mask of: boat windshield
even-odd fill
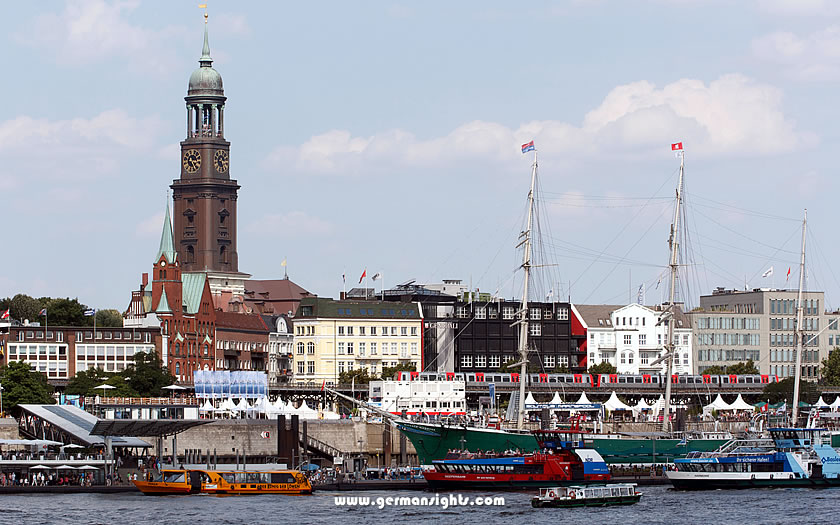
[[[185,473],[182,471],[174,471],[170,472],[164,472],[164,482],[169,483],[183,483],[185,480]]]

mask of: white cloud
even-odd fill
[[[771,62],[782,65],[789,74],[797,79],[809,81],[835,81],[840,80],[840,26],[835,25],[807,35],[800,36],[790,32],[775,32],[753,40],[751,45],[753,52],[758,58]]]
[[[146,74],[151,71],[166,72],[174,65],[172,53],[166,50],[165,43],[181,31],[176,27],[168,26],[160,30],[152,30],[130,22],[129,16],[139,4],[137,0],[108,2],[104,0],[68,0],[61,14],[49,13],[38,16],[15,36],[23,44],[42,48],[50,53],[60,64],[71,65],[87,64],[116,57],[130,58],[133,69]]]
[[[707,156],[736,155],[772,155],[812,146],[817,141],[813,134],[796,130],[795,123],[782,112],[782,92],[775,87],[757,82],[740,74],[730,74],[706,84],[699,80],[682,79],[660,88],[645,80],[616,87],[608,93],[599,106],[588,112],[580,125],[553,120],[527,122],[514,129],[495,122],[475,121],[463,124],[442,137],[422,139],[405,130],[390,130],[365,137],[354,136],[349,130],[333,130],[312,137],[298,147],[280,146],[269,155],[265,163],[267,169],[294,170],[316,174],[351,175],[366,175],[377,172],[390,173],[396,167],[431,167],[478,159],[482,162],[501,163],[515,161],[518,145],[533,138],[543,155],[561,155],[566,158],[589,158],[606,154],[631,158],[661,155],[672,141],[682,140],[689,151]]]
[[[165,126],[157,116],[134,118],[121,109],[112,109],[88,119],[78,118],[63,120],[52,120],[22,115],[0,123],[0,152],[6,160],[5,177],[20,181],[36,178],[48,178],[65,179],[70,173],[75,177],[89,178],[104,175],[116,175],[126,155],[139,155],[155,148],[156,141]]]
[[[266,214],[246,227],[246,231],[256,233],[270,234],[272,237],[289,238],[308,236],[319,236],[331,233],[334,229],[331,223],[302,211],[293,211],[283,214]]]

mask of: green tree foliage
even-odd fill
[[[78,299],[62,298],[42,298],[42,302],[48,311],[48,324],[54,326],[85,326],[88,320],[84,315],[86,306],[79,303]]]
[[[570,373],[570,369],[565,365],[557,365],[552,371],[552,373],[559,374],[566,374]]]
[[[589,372],[592,374],[616,374],[617,370],[615,366],[608,362],[601,362],[600,364],[594,365],[589,368]]]
[[[115,309],[105,309],[96,311],[96,323],[97,327],[123,327],[123,318],[121,313]]]
[[[134,355],[133,362],[124,371],[120,373],[126,380],[130,388],[140,396],[157,396],[164,393],[163,388],[164,387],[175,383],[176,379],[163,365],[156,352],[139,352]]]
[[[836,348],[830,352],[828,357],[822,361],[821,375],[822,381],[825,385],[836,386],[840,386],[840,349]]]
[[[10,318],[22,321],[26,319],[33,321],[37,321],[39,317],[38,314],[42,307],[41,302],[25,294],[17,294],[9,301],[10,314]]]
[[[338,379],[340,384],[347,384],[364,385],[368,384],[371,380],[377,378],[369,376],[367,369],[361,368],[363,369],[357,369],[341,372]]]
[[[30,365],[24,362],[12,362],[0,368],[0,382],[3,388],[3,410],[8,412],[19,404],[52,404],[56,401],[52,398],[52,388],[47,382],[46,375],[31,370]]]
[[[726,373],[729,374],[743,375],[750,374],[760,374],[757,368],[752,360],[749,360],[745,363],[737,363],[726,367]]]
[[[783,401],[787,402],[789,407],[792,406],[794,385],[794,378],[790,377],[775,383],[768,383],[763,390],[762,396],[762,400],[767,400],[773,404],[778,403]],[[809,403],[814,403],[819,398],[820,393],[815,382],[800,380],[800,400]]]
[[[94,326],[94,316],[85,316],[84,312],[90,308],[86,304],[80,303],[78,299],[43,297],[36,299],[24,294],[18,294],[11,298],[0,299],[0,310],[10,309],[10,317],[15,320],[22,321],[27,319],[32,322],[39,322],[43,324],[46,319],[38,314],[43,308],[47,309],[47,321],[50,326]],[[103,309],[96,312],[96,327],[123,327],[123,320],[121,312],[115,309]]]
[[[74,395],[91,396],[96,394],[94,387],[106,382],[112,374],[110,374],[99,368],[88,368],[87,370],[79,371],[74,377],[70,379],[65,390],[66,394]]]
[[[759,371],[752,360],[748,360],[746,363],[741,362],[728,366],[715,365],[707,368],[703,371],[703,374],[712,375],[729,375],[733,374],[737,375],[754,374],[759,374]]]
[[[396,373],[404,371],[416,371],[416,366],[412,363],[401,363],[394,367],[383,367],[381,377],[387,380],[393,379]]]

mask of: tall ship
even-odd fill
[[[676,490],[700,490],[766,487],[818,487],[840,486],[840,456],[832,446],[830,434],[826,429],[806,428],[774,428],[769,430],[770,439],[747,440],[732,440],[715,452],[692,452],[686,458],[674,460],[675,470],[664,473]]]
[[[509,450],[496,450],[471,452],[464,450],[449,451],[444,459],[434,460],[424,473],[424,477],[432,489],[475,489],[536,488],[604,482],[611,479],[607,465],[596,451],[585,448],[580,428],[552,431],[534,431],[533,436],[540,449],[536,452],[524,454]]]
[[[508,374],[517,377],[519,389],[516,429],[501,429],[500,424],[491,428],[482,428],[443,422],[437,423],[399,420],[394,423],[411,441],[417,451],[421,463],[428,464],[445,457],[448,450],[457,449],[480,450],[517,450],[528,453],[537,452],[540,447],[533,435],[523,429],[526,384],[531,375],[527,374],[529,323],[527,315],[531,264],[531,241],[538,162],[533,143],[523,145],[523,151],[534,151],[530,190],[528,196],[528,215],[526,228],[520,235],[519,246],[523,247],[523,290],[521,306],[514,324],[519,328],[519,361],[520,374]],[[680,166],[675,208],[669,239],[670,259],[670,285],[669,298],[660,321],[667,324],[668,332],[664,355],[656,362],[666,361],[666,375],[659,377],[659,384],[664,386],[665,414],[663,418],[663,439],[649,437],[588,435],[585,439],[586,446],[593,448],[609,463],[649,463],[683,457],[691,451],[714,451],[732,437],[723,435],[703,436],[675,435],[670,427],[670,404],[671,382],[665,378],[673,377],[674,327],[675,290],[677,285],[678,259],[678,236],[684,172],[684,159],[681,142],[679,148]],[[582,374],[584,378],[589,377],[589,385],[593,385],[592,375]]]

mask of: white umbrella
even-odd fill
[[[77,467],[77,470],[99,470],[99,467],[97,467],[90,465],[83,465],[85,466]]]
[[[163,387],[162,388],[162,389],[171,390],[173,391],[178,390],[186,390],[186,388],[178,385],[177,384],[174,384]]]
[[[76,449],[85,448],[84,446],[76,444],[74,444],[70,443],[72,444],[67,444],[62,446],[61,448],[66,449]]]
[[[103,391],[103,397],[105,394],[105,390],[115,389],[116,387],[106,384],[101,384],[103,385],[96,386],[95,389],[102,389]]]
[[[28,468],[31,470],[48,470],[51,468],[50,467],[43,465],[36,465]]]
[[[53,467],[56,470],[76,470],[76,468],[72,466],[66,465],[59,465],[61,466]]]

